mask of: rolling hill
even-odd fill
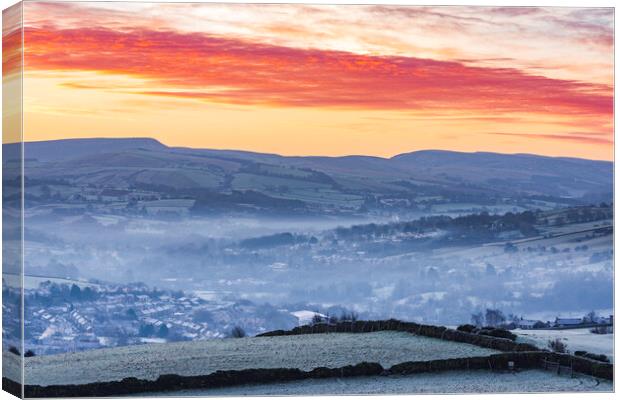
[[[232,206],[241,204],[262,207],[272,199],[281,199],[279,204],[290,210],[330,212],[352,212],[360,209],[394,207],[418,209],[432,203],[468,203],[492,205],[507,202],[532,209],[534,200],[570,204],[582,204],[611,200],[613,169],[611,162],[569,158],[557,158],[525,154],[467,153],[433,150],[410,152],[387,158],[364,156],[324,157],[313,156],[301,157],[228,150],[198,149],[168,147],[153,139],[137,138],[133,139],[75,139],[25,143],[26,175],[33,185],[54,183],[71,186],[155,191],[166,196],[197,198],[197,208],[222,201]],[[10,145],[4,145],[4,152],[10,150]]]

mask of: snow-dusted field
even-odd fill
[[[2,358],[2,376],[10,379],[16,382],[20,382],[22,378],[21,377],[22,372],[20,362],[20,357],[7,351],[3,351]]]
[[[75,384],[119,380],[126,377],[134,377],[153,380],[162,374],[197,375],[209,374],[218,370],[239,370],[251,368],[297,368],[309,370],[319,367],[337,367],[364,362],[378,362],[386,368],[402,362],[489,355],[498,351],[462,343],[452,342],[401,332],[382,332],[355,334],[340,333],[234,339],[217,339],[205,341],[162,344],[151,344],[27,358],[25,362],[26,384],[50,385],[55,384]]]
[[[312,395],[381,394],[447,393],[486,393],[561,392],[589,392],[598,391],[609,392],[613,390],[613,384],[608,381],[600,381],[587,377],[572,378],[540,370],[529,370],[517,373],[497,373],[481,371],[429,373],[406,376],[382,376],[357,378],[309,380],[262,385],[252,385],[206,390],[189,390],[161,393],[151,393],[147,395],[180,396],[217,396]]]
[[[584,350],[591,353],[607,355],[613,363],[613,347],[614,343],[613,338],[614,334],[592,334],[587,327],[586,329],[548,330],[514,330],[513,332],[519,335],[522,341],[530,342],[541,348],[547,348],[548,341],[558,338],[566,343],[570,353],[580,350]]]

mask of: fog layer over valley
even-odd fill
[[[192,292],[205,299],[247,300],[291,307],[295,311],[294,303],[313,303],[321,311],[331,306],[344,306],[370,318],[398,318],[448,324],[468,321],[470,313],[489,307],[524,314],[580,312],[591,309],[608,309],[612,307],[612,249],[611,208],[597,207],[572,208],[565,211],[528,212],[498,216],[477,213],[467,217],[433,217],[401,223],[377,223],[333,228],[343,220],[272,220],[256,218],[223,218],[193,217],[163,220],[92,215],[62,218],[29,224],[26,233],[27,275],[98,280],[117,283],[143,282],[150,286]]]

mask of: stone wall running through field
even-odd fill
[[[386,369],[377,363],[363,363],[336,368],[319,367],[307,372],[297,369],[274,368],[270,369],[250,369],[234,371],[218,371],[212,374],[197,376],[163,375],[154,381],[134,378],[126,378],[120,381],[94,383],[75,385],[53,385],[49,386],[25,385],[24,392],[26,397],[91,397],[116,396],[141,393],[174,391],[190,389],[204,389],[235,386],[249,384],[262,384],[306,379],[339,378],[398,374],[405,375],[456,370],[479,370],[502,371],[512,369],[524,369],[541,368],[544,359],[565,366],[570,366],[575,372],[609,380],[613,380],[613,364],[599,362],[575,356],[544,351],[530,352],[526,351],[494,354],[486,357],[473,357],[400,363]],[[16,383],[3,377],[3,387],[16,387]]]
[[[520,343],[507,339],[465,332],[452,329],[441,326],[427,325],[410,322],[405,322],[397,320],[381,320],[379,321],[366,321],[340,322],[332,324],[322,323],[297,327],[287,331],[280,330],[264,333],[256,336],[280,336],[323,333],[362,333],[389,330],[396,331],[404,331],[409,333],[451,341],[466,343],[507,352],[536,351],[540,351],[539,347],[526,343]]]
[[[390,320],[385,321],[366,321],[344,322],[330,325],[320,324],[298,327],[288,331],[277,331],[265,333],[259,336],[279,336],[321,333],[360,333],[387,330],[404,331],[419,335],[466,343],[499,350],[505,352],[486,356],[405,362],[384,369],[380,363],[363,362],[358,364],[335,368],[320,367],[305,371],[295,368],[271,368],[219,371],[206,375],[191,376],[163,375],[154,381],[130,377],[117,381],[70,385],[25,385],[24,390],[25,397],[91,397],[116,396],[141,393],[175,391],[189,389],[204,389],[251,384],[262,384],[306,379],[339,378],[398,374],[403,375],[459,370],[480,370],[503,371],[511,369],[525,369],[542,368],[545,361],[570,368],[573,372],[613,381],[613,364],[596,361],[587,358],[541,350],[529,344],[516,343],[510,340],[468,333],[442,327]],[[20,385],[3,377],[3,388],[16,388]]]

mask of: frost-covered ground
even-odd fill
[[[589,329],[544,330],[514,330],[513,332],[519,335],[522,341],[529,342],[534,344],[541,348],[547,348],[548,341],[558,338],[565,342],[568,346],[568,350],[572,353],[579,350],[583,350],[591,353],[607,355],[613,363],[613,349],[614,343],[613,334],[594,334],[590,332]]]
[[[299,368],[306,371],[318,367],[337,367],[364,362],[379,362],[386,368],[402,362],[489,355],[498,352],[493,350],[462,343],[452,342],[401,332],[384,331],[364,334],[352,334],[340,333],[234,339],[216,339],[207,341],[141,345],[26,358],[25,365],[26,383],[43,385],[62,384],[74,384],[118,380],[127,377],[134,377],[152,380],[163,374],[196,375],[208,374],[220,370],[238,370],[252,368]]]
[[[517,373],[496,373],[484,371],[450,372],[434,373],[405,376],[382,376],[357,378],[308,380],[262,385],[252,385],[206,390],[188,390],[172,392],[150,394],[148,395],[181,396],[230,396],[297,395],[392,394],[437,393],[487,393],[558,392],[587,392],[598,391],[609,392],[613,390],[613,384],[608,381],[600,381],[587,377],[571,378],[565,375],[559,376],[550,372],[539,370],[529,370]]]
[[[16,382],[20,382],[22,378],[21,377],[22,372],[20,362],[20,357],[7,351],[3,351],[2,358],[2,376],[10,379]]]

